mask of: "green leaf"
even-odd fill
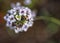
[[[43,16],[39,16],[41,17],[37,17],[36,20],[43,20],[47,22],[48,24],[46,30],[49,34],[53,35],[54,34],[58,31],[58,27],[60,26],[60,20],[57,19],[53,17]]]
[[[54,34],[58,31],[58,27],[60,27],[58,25],[52,22],[50,22],[47,27],[46,29],[49,33],[49,34],[53,35]]]
[[[53,17],[45,16],[38,16],[40,17],[36,17],[35,20],[43,20],[54,23],[60,26],[60,20]]]

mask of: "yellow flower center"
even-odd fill
[[[19,22],[21,19],[21,15],[15,15],[15,17]]]

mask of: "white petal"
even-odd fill
[[[28,15],[28,19],[32,18],[31,17],[31,15]]]
[[[18,1],[16,4],[17,8],[18,7],[21,5]]]
[[[11,7],[14,8],[15,6],[15,4],[13,3],[11,3]]]
[[[7,21],[6,26],[9,27],[12,25],[11,21],[9,25],[9,21],[8,23]]]
[[[5,21],[7,19],[5,15],[4,17]]]
[[[12,14],[13,13],[12,10],[8,10],[8,12]]]
[[[9,16],[7,13],[5,17],[4,15],[4,19],[7,20]]]
[[[21,28],[19,28],[19,31],[22,32],[24,30]]]
[[[7,11],[13,15],[17,14],[16,13],[16,9],[12,9]]]
[[[24,8],[29,12],[27,13],[31,13],[31,11],[28,7]]]
[[[6,25],[8,28],[10,26],[7,22]]]
[[[16,29],[14,29],[15,33],[19,33],[20,32]]]
[[[28,22],[28,26],[30,26],[30,28],[33,24],[33,22]]]
[[[35,18],[36,16],[36,11],[32,11],[32,17]]]
[[[17,27],[15,26],[10,26],[10,29],[15,29]]]
[[[29,28],[25,28],[24,31],[26,32],[28,29]]]
[[[28,27],[25,23],[22,27],[23,30],[26,31],[28,30]]]
[[[10,20],[10,18],[6,19],[7,21],[8,23]]]
[[[27,5],[31,4],[31,0],[25,0],[24,3],[26,5]]]
[[[9,18],[14,18],[14,15],[10,15]]]

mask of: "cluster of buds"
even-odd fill
[[[34,24],[33,23],[35,17],[35,13],[32,11],[27,7],[21,6],[20,3],[16,3],[16,5],[14,4],[12,4],[12,8],[9,10],[8,11],[6,15],[5,17],[4,15],[4,19],[5,19],[7,23],[6,22],[6,26],[15,31],[15,33],[18,33],[23,31],[27,31],[29,27],[30,27]]]

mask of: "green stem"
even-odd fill
[[[41,16],[40,17],[36,17],[36,20],[45,20],[49,22],[50,21],[58,25],[60,25],[60,20],[53,17]]]

